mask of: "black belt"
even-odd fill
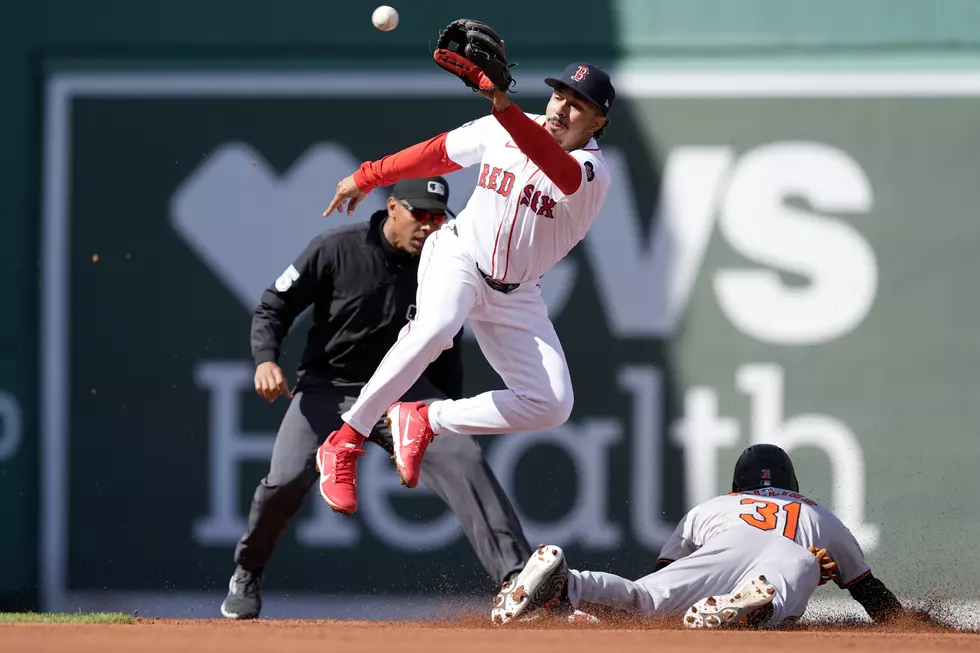
[[[518,283],[505,283],[494,279],[477,266],[477,268],[480,273],[489,287],[499,292],[506,294],[515,290],[521,285]]]

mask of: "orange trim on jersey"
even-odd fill
[[[841,587],[846,590],[858,582],[871,575],[871,571],[870,569]]]

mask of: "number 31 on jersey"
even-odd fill
[[[743,498],[740,503],[745,506],[754,505],[756,509],[750,513],[740,515],[741,519],[747,524],[764,531],[770,531],[777,528],[780,505],[766,500],[753,498]],[[782,510],[785,514],[785,520],[782,535],[791,540],[795,540],[797,532],[801,507],[801,503],[791,502],[782,506]]]

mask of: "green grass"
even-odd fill
[[[37,613],[30,612],[24,613],[0,613],[0,624],[9,623],[47,623],[70,624],[131,624],[136,622],[135,618],[130,615],[122,613]]]

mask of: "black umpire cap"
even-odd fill
[[[408,203],[411,207],[436,212],[446,212],[449,193],[449,185],[442,176],[419,178],[408,178],[400,180],[392,187],[391,195]]]
[[[598,108],[603,116],[607,115],[615,98],[615,90],[607,73],[596,65],[585,63],[572,63],[566,67],[560,78],[549,77],[545,79],[545,83],[552,87],[565,86],[584,96]]]

